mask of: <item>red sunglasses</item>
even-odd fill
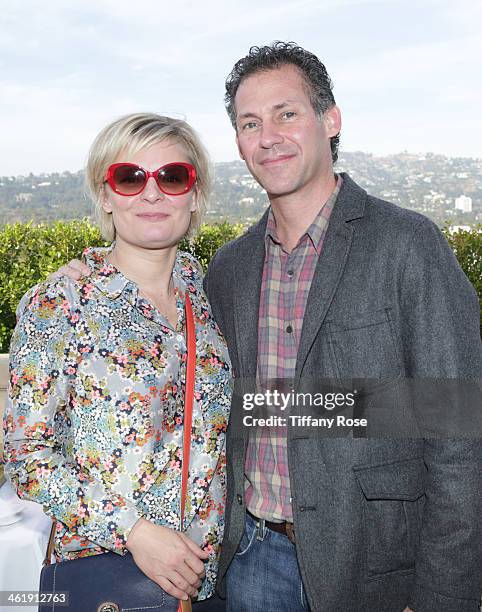
[[[120,195],[127,196],[132,196],[140,194],[144,189],[150,177],[154,178],[161,192],[167,195],[175,196],[185,194],[191,190],[196,180],[196,170],[191,164],[182,162],[175,162],[166,164],[154,171],[147,170],[136,164],[123,162],[110,165],[106,173],[105,181],[109,184],[113,191]]]

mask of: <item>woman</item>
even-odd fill
[[[58,562],[113,550],[121,554],[130,550],[138,567],[173,597],[203,600],[213,595],[220,541],[222,537],[225,494],[224,469],[224,439],[230,403],[230,369],[227,350],[202,289],[202,269],[193,257],[176,249],[180,241],[198,229],[210,187],[208,157],[192,128],[182,121],[151,114],[135,114],[119,119],[100,132],[89,153],[86,176],[102,233],[113,245],[106,249],[89,249],[83,254],[91,273],[76,283],[64,277],[42,283],[23,296],[10,353],[10,385],[5,434],[6,471],[21,496],[38,502],[57,521],[55,551]],[[197,361],[189,481],[186,504],[185,533],[181,533],[179,508],[186,349],[184,301],[188,291],[195,319]]]

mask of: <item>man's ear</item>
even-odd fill
[[[338,135],[341,130],[342,123],[341,120],[341,113],[339,108],[335,104],[323,113],[323,122],[325,126],[327,132],[327,136],[332,137]]]

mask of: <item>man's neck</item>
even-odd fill
[[[299,240],[306,232],[315,219],[321,208],[328,200],[336,186],[336,181],[335,177],[332,173],[328,180],[324,181],[320,188],[316,192],[300,194],[297,193],[279,197],[270,197],[270,203],[276,225],[276,230],[277,236],[286,252],[291,252],[299,242]]]

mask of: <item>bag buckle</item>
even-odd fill
[[[103,602],[98,606],[97,611],[98,612],[119,612],[119,607],[116,603],[110,602]]]

